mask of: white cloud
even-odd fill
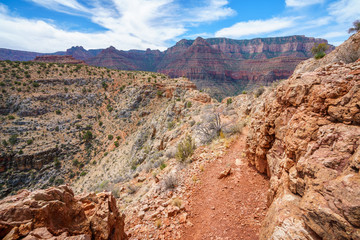
[[[294,25],[295,18],[274,18],[266,20],[253,20],[245,22],[241,22],[237,23],[230,27],[221,29],[215,33],[215,37],[219,37],[238,38],[251,35],[269,33],[288,28]]]
[[[81,44],[86,48],[104,48],[111,45],[119,49],[144,49],[148,48],[165,50],[168,41],[172,41],[186,32],[188,27],[197,24],[216,20],[235,14],[234,10],[228,7],[228,0],[218,0],[204,1],[203,6],[189,9],[181,9],[179,3],[175,0],[91,0],[85,5],[76,0],[30,0],[35,3],[52,10],[74,15],[86,16],[91,21],[107,30],[99,33],[90,33],[75,31],[68,31],[57,26],[54,21],[35,20],[12,16],[10,12],[6,11],[5,6],[0,5],[0,47],[45,52],[51,52],[60,50],[64,50],[72,46]]]
[[[328,10],[330,15],[334,17],[336,21],[340,23],[347,22],[352,22],[360,18],[360,1],[358,0],[341,0],[339,1],[334,3],[329,6]]]
[[[324,2],[324,0],[285,0],[286,6],[289,7],[305,7],[311,5],[320,4]]]

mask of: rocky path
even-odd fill
[[[188,219],[191,224],[184,225],[182,228],[181,239],[187,240],[214,239],[228,239],[247,239],[251,240],[258,239],[258,234],[262,220],[267,212],[266,199],[268,187],[268,180],[263,176],[257,173],[253,168],[248,165],[243,153],[246,136],[242,134],[230,147],[225,155],[217,161],[212,162],[205,166],[204,171],[199,177],[200,183],[192,188],[189,200],[188,215]],[[220,173],[230,167],[231,169],[231,174],[225,178],[219,179]]]

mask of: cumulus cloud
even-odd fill
[[[324,0],[285,0],[286,6],[289,7],[305,7],[311,5],[319,4],[324,2]]]
[[[11,48],[44,52],[50,52],[59,50],[63,50],[71,46],[80,44],[87,48],[104,48],[111,45],[119,49],[144,49],[148,48],[164,50],[168,46],[168,42],[174,40],[179,36],[187,32],[189,26],[206,22],[215,21],[235,14],[235,11],[228,7],[228,0],[217,0],[203,1],[201,6],[188,9],[182,9],[180,5],[180,1],[174,0],[113,0],[109,1],[101,0],[94,0],[88,1],[84,4],[77,0],[30,0],[33,2],[46,8],[56,11],[68,14],[82,16],[87,18],[92,22],[107,30],[95,33],[89,33],[77,31],[69,31],[57,26],[55,21],[51,21],[28,19],[14,16],[6,10],[6,6],[0,4],[0,19],[1,23],[0,28],[1,33],[0,38],[0,45],[5,48]]]
[[[273,18],[266,20],[253,20],[245,22],[241,22],[237,23],[230,27],[221,29],[215,33],[215,36],[218,37],[239,38],[245,36],[261,34],[268,33],[288,28],[294,25],[295,18]]]

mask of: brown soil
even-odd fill
[[[189,199],[188,219],[190,224],[185,225],[182,229],[181,239],[195,240],[200,239],[252,239],[250,240],[258,239],[258,235],[261,223],[267,211],[266,201],[268,188],[268,180],[263,176],[257,173],[252,167],[248,166],[247,161],[242,153],[245,148],[245,142],[246,136],[242,134],[230,147],[225,155],[217,161],[212,162],[207,165],[203,173],[199,176],[200,184],[196,184],[191,191]],[[230,166],[231,168],[231,175],[222,179],[217,179],[221,172]]]

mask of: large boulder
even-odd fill
[[[108,239],[120,240],[127,239],[124,229],[124,216],[119,213],[115,199],[111,193],[105,192],[97,194],[92,193],[76,196],[68,186],[64,185],[59,187],[54,187],[44,190],[37,190],[33,192],[26,190],[21,191],[16,195],[8,197],[0,201],[0,238],[5,239],[18,239],[22,238],[29,239]]]

